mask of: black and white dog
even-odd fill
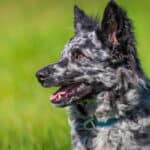
[[[61,86],[59,90],[51,96],[51,102],[55,105],[61,107],[68,106],[70,120],[73,150],[150,150],[150,94],[149,81],[144,74],[142,70],[137,56],[136,45],[131,22],[126,13],[116,2],[110,1],[106,7],[101,25],[96,19],[94,19],[88,16],[76,6],[74,8],[74,22],[75,34],[66,45],[63,51],[60,59],[57,63],[51,64],[38,71],[36,75],[43,87]]]

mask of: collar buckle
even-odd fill
[[[87,130],[96,129],[95,120],[95,118],[91,118],[89,119],[85,122],[83,126],[85,127],[83,128]]]

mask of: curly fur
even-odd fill
[[[136,49],[136,45],[131,22],[126,13],[120,6],[113,1],[110,1],[105,10],[101,25],[99,22],[92,19],[76,6],[74,7],[75,17],[75,35],[66,45],[62,53],[62,57],[57,63],[49,65],[38,71],[37,76],[43,86],[47,87],[53,85],[64,85],[77,82],[87,83],[93,86],[93,92],[85,97],[78,101],[79,97],[77,96],[71,99],[69,103],[63,105],[68,107],[70,124],[71,126],[71,130],[73,150],[150,150],[150,93],[149,82],[144,73],[140,65]],[[112,117],[118,119],[118,122],[113,125],[105,127],[97,127],[90,119],[95,117],[100,121],[106,121]],[[72,57],[77,53],[81,53],[86,56],[79,60]],[[88,125],[88,120],[90,126],[85,126]]]

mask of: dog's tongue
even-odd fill
[[[61,88],[55,93],[51,96],[50,97],[51,102],[52,101],[56,101],[60,99],[64,98],[76,92],[76,90],[80,85],[80,83],[76,83],[76,84],[71,85],[67,87],[63,87]]]
[[[50,96],[50,99],[53,101],[57,99],[59,99],[59,97],[61,97],[67,93],[64,91],[60,92],[59,92]]]

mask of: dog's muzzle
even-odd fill
[[[52,68],[49,64],[49,66],[45,67],[37,72],[36,75],[36,76],[38,80],[44,88],[45,87],[57,86],[57,84],[54,77],[53,78],[53,74],[55,70],[56,69]]]
[[[58,72],[54,69],[53,65],[48,65],[50,66],[45,67],[37,72],[36,75],[36,76],[38,80],[41,84],[41,85],[45,87],[60,86],[60,88],[53,94],[50,97],[51,102],[57,106],[62,107],[66,106],[78,101],[79,100],[83,98],[92,92],[92,86],[83,82],[69,82],[69,77],[64,76],[63,80],[62,77],[55,76],[55,72]]]

